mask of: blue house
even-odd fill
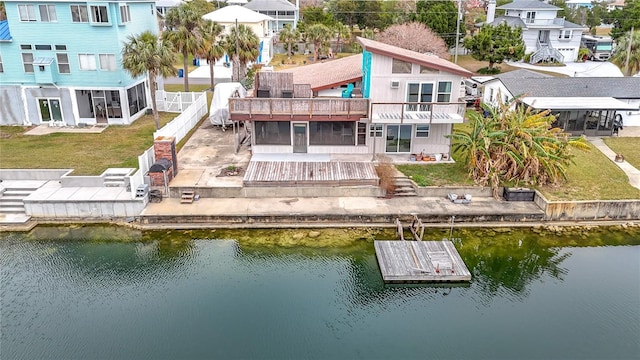
[[[5,0],[7,20],[0,23],[0,125],[29,125],[46,124],[64,126],[75,126],[79,124],[129,124],[143,115],[150,103],[148,84],[145,77],[133,78],[121,67],[121,50],[128,37],[148,30],[158,34],[155,2],[144,0],[116,1],[104,1],[96,0],[89,2],[62,0],[48,2]]]

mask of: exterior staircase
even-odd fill
[[[126,178],[132,174],[136,170],[132,168],[108,168],[103,175],[104,177],[104,183],[103,183],[105,187],[128,187],[128,182]]]
[[[413,183],[409,178],[401,174],[399,174],[394,177],[394,186],[395,188],[393,196],[396,197],[413,197],[417,196],[416,190]]]
[[[550,43],[542,43],[538,40],[537,46],[537,50],[531,55],[530,62],[532,64],[536,64],[543,61],[546,62],[555,62],[564,63],[564,55],[554,48],[552,46]]]
[[[24,199],[40,187],[37,185],[32,185],[27,181],[23,182],[12,182],[12,184],[5,186],[0,184],[0,218],[7,221],[11,219],[18,220],[15,222],[22,222],[28,220],[29,216],[26,213],[24,203]]]

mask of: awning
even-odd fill
[[[430,112],[401,113],[385,112],[381,112],[372,114],[372,123],[387,124],[444,124],[463,123],[463,119],[459,114],[451,113],[433,113],[432,117]]]
[[[38,66],[39,65],[50,65],[54,60],[53,58],[45,57],[38,57],[34,59],[33,64],[34,65]]]
[[[542,110],[620,110],[638,110],[638,105],[632,105],[611,97],[522,97],[522,102],[535,109]]]

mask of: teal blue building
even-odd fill
[[[51,1],[5,0],[7,20],[0,22],[0,125],[31,125],[46,124],[62,126],[75,126],[79,124],[130,124],[142,115],[151,104],[146,77],[132,78],[121,66],[122,57],[121,50],[128,37],[148,30],[157,34],[158,30],[155,2],[143,0],[121,1],[97,1],[85,2],[65,0]]]

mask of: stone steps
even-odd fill
[[[394,186],[395,188],[393,196],[396,197],[413,197],[417,196],[413,182],[404,175],[401,176],[399,175],[394,178]]]

